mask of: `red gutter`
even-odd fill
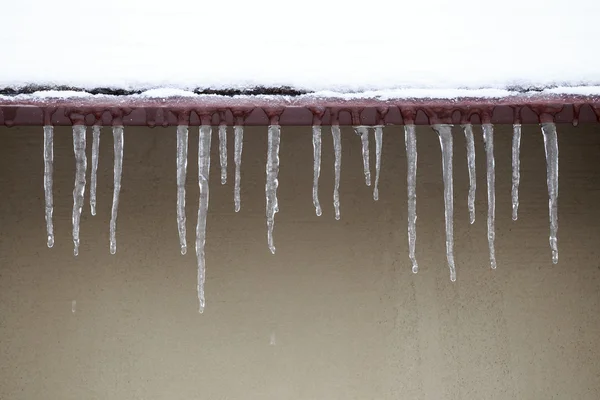
[[[518,95],[494,99],[470,98],[446,99],[401,99],[395,100],[322,98],[307,96],[292,97],[274,96],[242,96],[238,97],[212,96],[185,97],[158,99],[135,96],[101,96],[61,99],[0,97],[0,125],[10,126],[29,125],[63,125],[82,124],[91,125],[160,126],[214,124],[266,125],[270,124],[291,125],[335,124],[348,125],[428,124],[495,123],[499,124],[553,122],[559,123],[600,122],[600,96],[566,95]]]

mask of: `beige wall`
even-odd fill
[[[413,276],[407,254],[406,211],[406,165],[402,128],[386,128],[379,202],[374,202],[363,180],[359,139],[344,127],[341,195],[342,221],[334,221],[331,199],[333,185],[331,135],[324,129],[321,194],[324,216],[316,217],[311,203],[312,151],[310,129],[283,127],[279,194],[280,208],[275,227],[276,256],[270,255],[265,239],[264,198],[266,128],[246,129],[242,184],[242,211],[233,213],[232,167],[226,187],[218,183],[217,139],[214,135],[207,245],[207,309],[203,315],[197,314],[195,255],[179,255],[175,210],[175,129],[126,128],[124,171],[118,225],[118,253],[109,255],[108,236],[112,190],[112,137],[107,129],[101,141],[97,216],[91,217],[87,202],[82,219],[80,257],[72,257],[71,215],[74,168],[70,130],[57,127],[55,151],[55,248],[46,249],[42,180],[42,129],[38,128],[0,128],[0,399],[442,399],[600,399],[600,253],[598,249],[600,189],[600,129],[598,125],[577,128],[560,126],[560,263],[554,267],[550,261],[544,155],[541,135],[536,126],[524,127],[520,221],[511,222],[510,189],[510,127],[497,127],[497,271],[489,270],[486,230],[485,160],[480,131],[477,126],[477,221],[469,226],[466,200],[468,185],[463,134],[455,129],[455,222],[457,282],[451,284],[445,258],[441,170],[438,137],[426,126],[418,131],[419,148],[417,254],[422,271]],[[188,240],[192,243],[197,205],[197,129],[191,130],[188,180]]]

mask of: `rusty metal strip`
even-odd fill
[[[518,95],[496,99],[474,98],[442,99],[402,99],[394,100],[321,98],[310,96],[291,97],[277,96],[241,96],[237,97],[211,96],[184,97],[161,99],[146,98],[139,96],[93,96],[80,98],[52,99],[0,97],[0,125],[10,126],[29,125],[45,125],[100,124],[105,125],[122,124],[128,126],[173,126],[184,122],[190,125],[211,124],[215,125],[222,124],[266,125],[276,123],[283,125],[328,125],[334,123],[345,125],[381,125],[459,123],[536,123],[552,121],[559,123],[600,122],[600,96],[560,95]]]

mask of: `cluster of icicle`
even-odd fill
[[[195,247],[197,259],[198,274],[197,288],[200,314],[205,308],[205,250],[206,226],[209,198],[210,155],[212,126],[202,125],[199,129],[198,165],[199,205],[197,218]],[[453,144],[452,125],[438,124],[431,126],[439,137],[442,159],[442,173],[444,188],[446,251],[451,281],[457,280],[454,258],[453,217]],[[273,235],[276,214],[279,210],[277,196],[281,129],[279,125],[269,125],[268,130],[268,140],[265,187],[267,238],[269,250],[274,254],[275,250]],[[558,146],[556,128],[554,123],[542,123],[547,167],[547,183],[549,196],[550,242],[553,263],[558,263],[557,236],[558,222],[557,209],[558,187]],[[415,253],[416,243],[416,198],[417,142],[415,125],[410,124],[404,126],[407,161],[408,225],[409,256],[414,274],[419,271]],[[73,195],[73,239],[75,256],[79,251],[79,227],[85,192],[87,163],[86,152],[86,126],[76,124],[73,128],[73,141],[76,166],[76,174]],[[186,181],[188,150],[188,125],[179,125],[177,129],[177,222],[181,254],[187,254],[185,200],[186,196],[185,185]],[[491,268],[496,268],[494,244],[495,236],[495,172],[493,124],[482,124],[487,164],[488,239]],[[48,247],[54,246],[53,216],[53,126],[44,126],[44,174],[45,208]],[[367,186],[371,186],[369,143],[369,128],[374,129],[375,145],[375,177],[373,192],[374,201],[379,199],[379,182],[382,158],[383,126],[354,126],[355,132],[361,139],[364,178]],[[123,161],[123,126],[114,126],[114,186],[109,239],[111,255],[116,253],[116,226]],[[471,225],[475,220],[475,193],[476,187],[475,152],[473,128],[472,124],[463,124],[466,143],[468,172],[470,184],[467,201]],[[316,124],[312,127],[313,159],[313,179],[312,198],[317,217],[322,215],[318,189],[321,165],[322,126]],[[513,127],[512,165],[512,218],[516,221],[518,212],[518,194],[520,175],[520,149],[521,125],[516,123]],[[333,202],[336,221],[340,219],[341,130],[339,125],[331,125],[334,153],[334,177]],[[234,128],[234,159],[235,167],[234,190],[234,211],[240,211],[241,162],[243,146],[243,126],[237,124]],[[93,133],[90,202],[91,214],[96,215],[96,192],[100,134],[101,126],[93,125]],[[227,126],[219,125],[219,150],[222,185],[227,183]]]

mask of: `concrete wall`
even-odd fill
[[[55,248],[46,248],[43,196],[42,128],[0,128],[0,399],[9,399],[457,399],[600,399],[600,251],[598,247],[600,190],[600,127],[595,125],[576,128],[560,126],[560,264],[550,262],[544,152],[538,126],[523,127],[520,219],[512,222],[510,199],[510,126],[496,127],[497,199],[497,271],[490,270],[486,234],[485,159],[480,129],[476,127],[478,180],[476,224],[469,225],[466,199],[468,187],[464,138],[458,126],[455,132],[455,230],[458,281],[451,284],[446,264],[440,154],[437,136],[427,127],[419,128],[417,255],[422,270],[412,275],[407,252],[406,165],[402,128],[386,128],[379,202],[374,202],[363,180],[359,138],[344,127],[341,195],[342,221],[332,218],[333,160],[330,132],[324,128],[321,191],[323,216],[315,217],[311,201],[312,153],[310,128],[283,127],[279,197],[275,231],[276,256],[267,249],[264,210],[266,128],[246,129],[243,164],[241,213],[233,213],[233,163],[231,146],[229,183],[222,187],[219,182],[217,139],[214,135],[207,245],[207,307],[203,316],[197,313],[195,254],[179,255],[175,212],[175,129],[125,129],[125,161],[118,224],[118,253],[109,255],[108,238],[112,190],[112,136],[107,129],[102,135],[98,188],[98,215],[92,218],[87,202],[82,216],[80,256],[72,257],[71,217],[74,164],[70,129],[55,129]],[[192,246],[197,206],[197,129],[191,130],[188,178],[188,240]]]

